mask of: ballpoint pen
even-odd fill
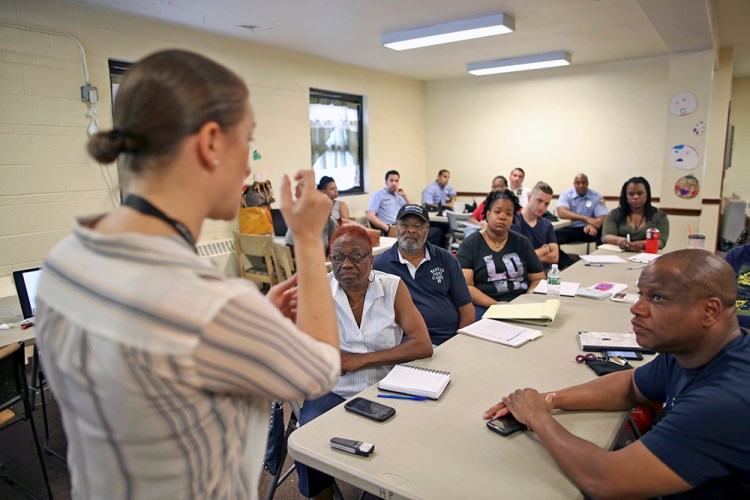
[[[587,264],[583,264],[587,267],[604,267],[604,264],[596,263],[585,263]]]
[[[424,401],[429,399],[429,398],[421,396],[402,395],[382,394],[377,394],[377,397],[381,398],[392,399],[402,399],[407,400]]]
[[[627,267],[626,270],[636,270],[643,269],[648,266],[644,265],[643,266],[633,267]]]

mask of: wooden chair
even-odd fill
[[[32,414],[29,399],[29,389],[25,369],[24,344],[20,342],[0,348],[0,428],[5,428],[22,420],[28,421],[32,431],[33,441],[41,467],[45,484],[47,496],[52,498],[48,476],[36,428]],[[5,469],[0,463],[0,478],[5,480],[9,484],[33,498],[39,498],[25,486],[19,483],[6,473]],[[23,407],[23,415],[17,415],[12,408],[20,403]],[[11,455],[14,453],[8,447],[0,446],[0,450]]]
[[[235,249],[239,271],[241,277],[247,279],[272,286],[278,283],[275,268],[274,242],[272,234],[264,235],[245,234],[234,232]]]
[[[280,282],[291,277],[295,272],[295,266],[290,247],[282,244],[274,244],[274,259],[276,276]]]
[[[368,228],[372,227],[369,221],[366,216],[357,216],[354,220],[359,224],[365,227],[366,228]]]

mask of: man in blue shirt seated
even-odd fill
[[[572,220],[571,225],[556,230],[556,237],[559,244],[583,242],[596,242],[597,245],[601,244],[601,230],[608,212],[606,208],[604,198],[597,192],[588,188],[588,178],[585,174],[581,173],[574,178],[574,188],[564,192],[560,196],[556,206],[558,218]]]
[[[722,258],[703,250],[687,249],[665,254],[651,263],[641,274],[638,283],[640,298],[632,307],[632,328],[640,346],[661,353],[658,357],[634,370],[616,372],[581,385],[542,394],[530,388],[515,391],[485,413],[485,419],[495,418],[510,412],[529,427],[568,476],[587,496],[634,498],[674,495],[683,498],[750,498],[750,427],[746,421],[750,411],[750,335],[739,328],[735,307],[735,274]],[[638,441],[616,451],[607,451],[570,433],[551,414],[552,410],[630,410],[634,405],[664,401],[665,407],[662,419]]]
[[[516,214],[515,219],[510,229],[525,236],[530,242],[545,269],[549,269],[552,264],[558,264],[558,244],[553,227],[550,221],[543,217],[552,199],[553,190],[547,183],[540,181],[532,188],[527,203],[520,212]]]
[[[429,216],[426,210],[418,205],[406,205],[398,212],[396,226],[398,242],[387,251],[374,259],[373,269],[399,276],[406,285],[414,303],[424,319],[433,345],[439,345],[455,335],[457,330],[474,322],[475,314],[471,296],[462,271],[455,257],[446,250],[428,242]]]
[[[435,211],[441,208],[445,207],[452,210],[457,193],[453,187],[448,184],[450,177],[450,171],[443,169],[438,172],[437,179],[423,190],[422,195],[422,204],[429,210],[435,209]]]
[[[384,236],[388,234],[390,226],[395,222],[397,214],[401,207],[409,203],[408,197],[403,189],[399,186],[400,176],[397,170],[389,170],[385,176],[385,188],[375,192],[371,197],[366,210],[367,219],[374,228],[380,229]]]
[[[736,278],[737,298],[736,302],[737,314],[740,326],[744,328],[750,329],[750,243],[735,247],[728,252],[725,258],[734,270]]]

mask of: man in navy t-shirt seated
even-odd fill
[[[400,277],[407,287],[414,303],[423,317],[434,345],[439,345],[456,334],[457,330],[475,321],[475,313],[470,293],[462,271],[455,257],[446,250],[427,241],[429,229],[429,216],[426,210],[418,205],[405,205],[398,213],[396,219],[397,244],[392,246],[389,250],[375,258],[373,268]]]
[[[559,255],[557,241],[552,223],[543,217],[552,199],[553,189],[545,182],[540,181],[531,190],[527,203],[520,212],[516,214],[515,219],[510,229],[525,236],[530,242],[545,269],[549,269],[552,264],[557,264]]]
[[[750,414],[750,334],[740,330],[735,309],[735,276],[730,266],[719,257],[706,251],[687,249],[662,255],[645,269],[638,280],[640,299],[631,308],[633,330],[640,346],[662,353],[652,361],[634,370],[620,371],[581,385],[542,394],[533,389],[519,389],[488,410],[484,416],[488,419],[510,413],[532,429],[560,467],[585,494],[591,497],[650,497],[674,495],[681,498],[750,498],[750,427],[747,421]],[[665,402],[664,414],[660,421],[638,441],[616,451],[607,451],[568,432],[551,414],[551,410],[628,410],[637,404]]]

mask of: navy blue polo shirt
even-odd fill
[[[439,345],[456,334],[459,323],[458,308],[472,302],[471,296],[460,266],[456,258],[446,250],[427,242],[425,244],[431,260],[423,262],[417,269],[413,279],[406,265],[400,262],[397,243],[393,245],[390,249],[375,258],[373,268],[380,271],[399,276],[407,287],[414,303],[423,317],[434,345]]]

